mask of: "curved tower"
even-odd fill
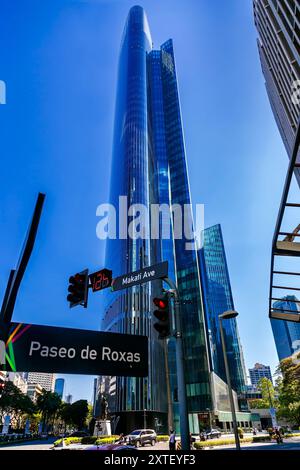
[[[126,196],[128,207],[134,204],[142,204],[149,208],[155,189],[150,175],[153,171],[149,139],[147,77],[147,55],[152,47],[151,36],[146,15],[142,7],[136,6],[130,9],[123,35],[119,60],[118,81],[115,115],[110,202],[117,209],[119,205],[119,196]],[[159,390],[159,384],[165,381],[162,343],[155,338],[151,322],[151,298],[155,283],[150,283],[106,295],[105,313],[102,323],[102,329],[123,333],[147,335],[149,339],[149,377],[144,379],[118,377],[114,379],[115,391],[109,407],[120,417],[119,426],[124,430],[143,425],[145,417],[147,426],[154,426],[154,419],[160,422],[165,421],[167,409],[165,394]],[[127,226],[133,218],[127,217],[120,228],[117,223],[117,240],[107,240],[106,251],[106,264],[113,272],[114,277],[133,272],[157,262],[155,251],[150,245],[150,240],[141,238],[135,241],[118,231]],[[155,363],[155,373],[152,367]]]

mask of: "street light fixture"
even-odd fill
[[[223,327],[222,321],[234,318],[238,316],[238,312],[233,310],[229,310],[219,315],[219,323],[223,353],[226,375],[231,411],[236,446],[236,450],[240,450],[240,442],[238,432],[236,416],[235,407],[233,397],[233,393],[231,383],[230,374],[227,356],[226,346]]]

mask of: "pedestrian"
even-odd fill
[[[170,430],[169,445],[169,450],[171,451],[175,451],[176,449],[176,435],[174,430]]]
[[[190,449],[194,449],[194,443],[196,439],[195,439],[192,434],[191,432],[189,436],[190,438]]]
[[[277,442],[277,444],[279,444],[283,442],[282,437],[282,436],[279,429],[276,426],[275,430],[274,435],[275,433],[275,438]]]

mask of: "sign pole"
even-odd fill
[[[4,365],[5,363],[6,344],[8,332],[13,313],[14,308],[19,288],[29,260],[32,252],[37,232],[45,198],[45,194],[39,192],[37,199],[33,215],[25,240],[21,254],[18,263],[16,270],[11,270],[6,289],[0,313],[0,365]]]
[[[175,328],[176,350],[177,381],[178,383],[178,395],[180,415],[180,429],[182,450],[190,450],[189,424],[188,419],[187,399],[185,382],[184,361],[184,357],[181,322],[181,308],[179,292],[174,282],[169,278],[165,278],[164,281],[168,284],[171,289],[171,293],[174,295],[175,313]]]

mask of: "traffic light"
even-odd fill
[[[70,304],[70,308],[80,305],[86,308],[87,306],[88,296],[89,280],[88,273],[88,269],[85,270],[70,277],[69,280],[68,294],[67,299]]]
[[[171,331],[170,320],[169,301],[169,297],[167,293],[159,297],[154,298],[153,301],[154,305],[158,308],[152,314],[159,320],[154,325],[155,330],[159,333],[159,339],[163,339],[171,335]]]
[[[2,397],[3,389],[4,391],[5,383],[4,382],[0,382],[0,398]]]

